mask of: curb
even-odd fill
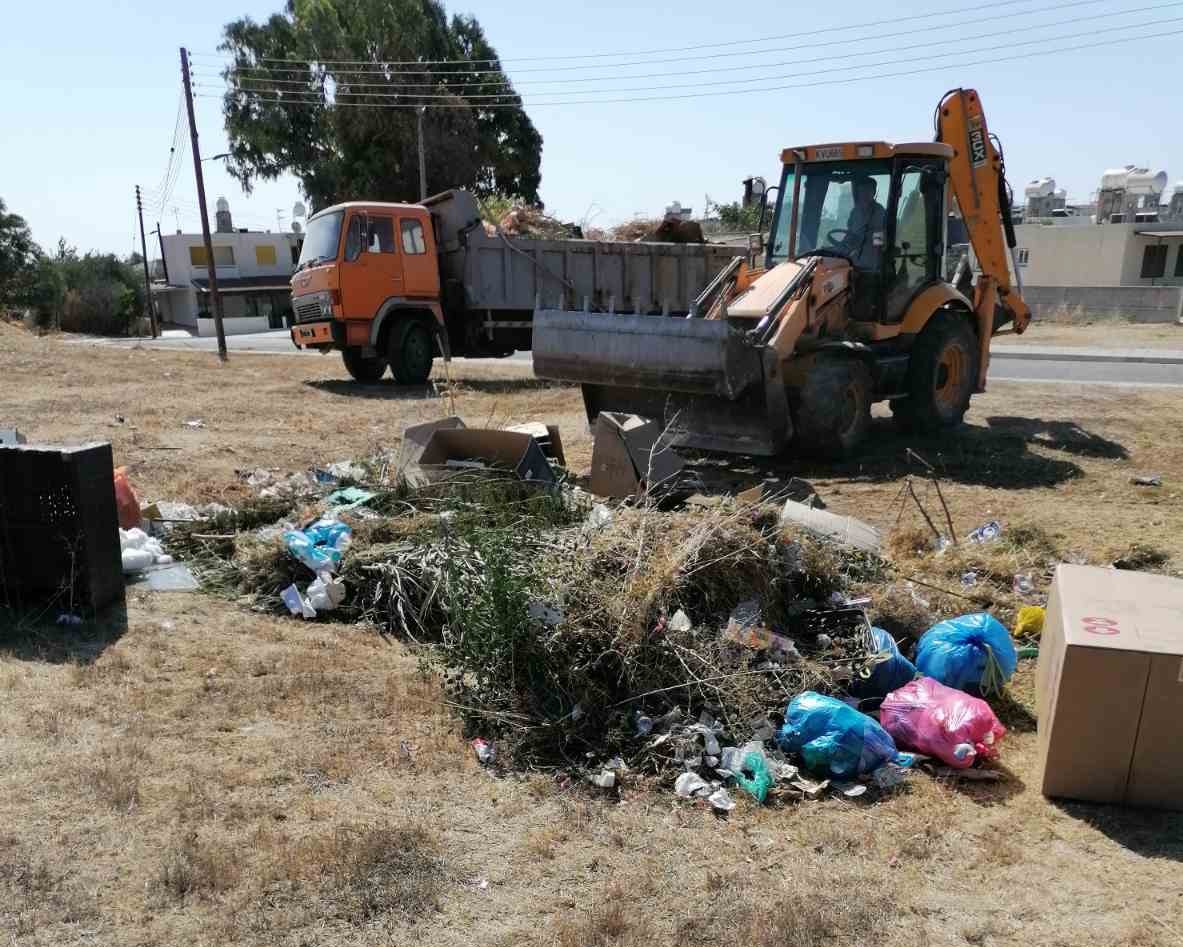
[[[1183,351],[1159,354],[1145,353],[1135,351],[1125,352],[1109,352],[1087,351],[1075,352],[1060,350],[1052,352],[1045,350],[1021,351],[1006,347],[991,350],[991,360],[1006,359],[1066,362],[1090,362],[1113,363],[1183,365]]]

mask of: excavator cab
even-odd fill
[[[984,391],[991,336],[1009,321],[1021,333],[1030,319],[1016,268],[1007,267],[1015,247],[1001,148],[989,133],[976,91],[957,88],[941,98],[936,113],[936,141],[914,143],[854,142],[785,149],[781,156],[783,172],[761,267],[739,256],[704,288],[687,318],[540,310],[534,315],[534,367],[537,377],[581,383],[589,421],[601,410],[631,412],[661,421],[676,445],[765,456],[778,454],[791,443],[817,454],[852,454],[870,426],[870,403],[887,400],[902,429],[937,432],[960,423],[975,392]],[[953,287],[944,278],[946,213],[955,197],[981,270],[972,285]]]

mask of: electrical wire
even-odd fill
[[[833,40],[766,49],[745,51],[743,55],[751,56],[846,45],[883,39],[913,36],[919,33],[946,31],[950,28],[946,23],[931,26],[842,40]],[[240,72],[244,69],[257,72],[305,75],[313,68],[322,69],[328,66],[348,64],[343,61],[295,60],[276,60],[260,57],[258,63],[275,62],[303,63],[299,66],[273,66],[259,65],[243,67],[227,63]],[[366,77],[390,76],[392,66],[429,66],[433,61],[390,63],[370,61],[351,69],[332,69],[334,75],[354,75]],[[609,64],[615,69],[666,64],[690,64],[696,66],[705,60],[736,57],[735,51],[715,54],[709,54]],[[492,69],[459,69],[448,71],[437,69],[396,69],[397,75],[442,76],[503,75],[505,70],[500,67]],[[1016,17],[1103,3],[1107,0],[1071,0],[1017,13]],[[538,67],[513,70],[514,74],[565,72],[594,69],[603,69],[606,63],[574,66]],[[775,38],[798,38],[814,34],[807,32]],[[1104,16],[1116,16],[1126,11],[1114,11]],[[892,23],[903,22],[911,18],[903,18]]]
[[[1136,41],[1148,42],[1183,34],[1182,29],[1148,36],[1136,36],[1101,40],[1093,42],[1004,56],[999,56],[959,63],[945,64],[866,76],[848,77],[762,87],[761,92],[768,92],[841,85],[931,73],[949,69],[1022,60],[1040,56],[1051,56],[1080,50],[1106,47]],[[567,107],[577,105],[616,104],[656,101],[669,101],[695,99],[737,94],[735,90],[726,90],[672,95],[661,95],[604,99],[589,99],[541,102],[523,102],[519,104],[450,102],[430,104],[430,108],[461,108],[482,111],[496,109],[532,107]],[[422,107],[420,103],[338,102],[304,99],[295,96],[288,98],[268,98],[257,96],[249,101],[259,103],[340,107],[410,109]],[[202,94],[201,98],[223,100],[224,94]],[[226,95],[236,94],[231,89]]]
[[[305,97],[315,94],[314,90],[291,90],[291,101],[306,104],[369,104],[335,100],[341,96],[412,100],[406,107],[416,107],[423,104],[444,104],[457,97],[453,94],[434,95],[430,94],[391,92],[352,92],[347,89],[336,89],[333,93],[334,102],[319,99],[311,100]],[[819,74],[817,69],[749,79],[725,80],[655,87],[632,87],[581,91],[580,95],[608,95],[636,92],[660,92],[683,89],[711,89],[721,86],[734,86],[757,82],[764,83]],[[733,93],[744,90],[731,88],[723,91],[710,91],[687,94],[641,98],[590,99],[568,102],[542,101],[531,98],[524,105],[587,104],[598,102],[618,103],[636,101],[689,98]],[[992,52],[997,46],[985,46],[976,48],[860,64],[858,69],[872,69],[921,61]],[[514,99],[510,107],[518,107],[522,97],[516,93],[462,95],[465,103],[455,107],[495,107],[504,99]],[[1007,44],[1007,48],[1045,44],[1095,35],[1095,29],[1081,32],[1046,37]],[[236,89],[231,85],[226,94],[250,96],[249,101],[266,101],[261,94],[284,96],[289,90],[277,89]],[[864,80],[877,76],[839,79],[785,86],[763,86],[761,91],[767,91]],[[1183,16],[1112,27],[1116,30],[1132,29],[1183,22]],[[1088,48],[1139,39],[1154,39],[1140,36],[1108,39],[1067,49]],[[888,75],[904,75],[949,67],[946,65]],[[820,73],[845,71],[850,67],[836,67]],[[541,95],[562,96],[562,92],[541,93]],[[1006,57],[1000,60],[1005,61],[1015,57]],[[283,97],[277,101],[290,101]]]
[[[1014,6],[1032,0],[1001,0],[955,8],[852,24],[847,24],[745,40],[734,40],[658,49],[526,57],[498,57],[482,59],[460,58],[433,60],[388,61],[386,66],[413,65],[484,64],[514,62],[547,62],[657,55],[676,52],[695,52],[700,50],[748,45],[809,36],[815,36],[934,18]],[[321,65],[371,65],[373,60],[323,60]],[[283,62],[309,62],[305,58],[263,57],[264,61]],[[190,56],[204,59],[221,57],[220,53],[189,52]],[[1076,0],[1076,2],[1061,4],[1064,8],[1099,2],[1104,0]],[[1032,11],[1018,11],[1011,15],[1020,16]]]

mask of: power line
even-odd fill
[[[751,78],[677,84],[657,87],[645,86],[580,91],[580,95],[607,95],[636,92],[649,92],[686,89],[709,89],[724,86],[748,85],[819,74],[817,69]],[[855,68],[872,69],[908,63],[981,53],[992,51],[997,46],[984,46],[975,48],[942,52],[925,56],[914,56],[863,63]],[[336,89],[332,95],[385,99],[413,99],[418,105],[456,98],[453,94],[436,95],[420,93],[380,92],[358,92]],[[1095,35],[1095,29],[1009,43],[1006,48],[1040,45]],[[461,95],[464,99],[478,107],[491,100],[495,102],[506,99],[521,100],[516,92],[512,93]],[[1171,18],[1114,26],[1113,30],[1143,29],[1147,27],[1183,22],[1183,17]],[[259,93],[284,94],[288,90],[264,89],[259,90],[243,89],[236,90],[231,87],[231,93],[254,95]],[[292,95],[314,94],[312,90],[302,91],[293,90]],[[836,72],[850,68],[842,66],[820,72]],[[555,103],[531,100],[529,104],[542,105]],[[542,95],[561,96],[562,92],[542,93]],[[619,99],[606,99],[602,101],[627,101]]]
[[[657,55],[675,52],[693,52],[697,50],[738,46],[863,29],[933,18],[1013,6],[1032,0],[1001,0],[992,2],[854,24],[848,24],[753,39],[725,41],[659,49],[527,57],[500,57],[483,59],[461,58],[430,60],[388,61],[383,64],[389,66],[412,65],[484,64],[514,62],[535,62],[583,60],[589,59]],[[262,57],[263,61],[282,62],[318,62],[323,65],[372,65],[374,60],[310,60],[291,57]],[[199,53],[190,55],[202,58],[219,58],[221,53]],[[1077,2],[1061,5],[1067,7],[1083,5]],[[1013,15],[1024,15],[1026,11],[1020,11]],[[1095,3],[1103,0],[1084,0]]]
[[[1183,29],[1144,36],[1124,37],[1037,51],[950,64],[945,64],[866,76],[849,77],[765,87],[760,91],[767,92],[847,84],[924,74],[948,69],[1007,62],[1126,43],[1138,40],[1146,42],[1183,34]],[[465,108],[481,110],[532,107],[615,104],[656,101],[668,101],[734,95],[736,90],[727,90],[673,95],[663,95],[609,99],[591,99],[525,103],[521,104],[479,103],[475,106],[467,103],[434,103],[430,108]],[[295,105],[328,105],[332,107],[407,109],[418,108],[420,104],[410,103],[336,102],[332,103],[294,98],[267,98],[257,97],[252,101],[265,103]],[[222,99],[222,95],[202,95],[203,98]]]
[[[742,55],[751,56],[846,45],[882,39],[912,36],[920,33],[949,30],[949,25],[944,23],[931,26],[849,39],[806,43],[782,47],[743,51]],[[709,59],[732,58],[738,54],[734,50],[721,53],[616,63],[611,64],[614,69],[691,62],[696,64]],[[441,76],[504,75],[504,70],[500,66],[495,69],[461,69],[446,71],[435,69],[397,69],[397,75]],[[353,69],[331,70],[338,75],[350,74],[370,77],[391,75],[391,65],[430,65],[430,61],[419,63],[387,63],[370,61]],[[304,66],[247,66],[247,71],[304,75],[314,67],[321,68],[335,64],[331,61],[299,60]],[[1106,0],[1072,0],[1030,10],[1015,12],[1015,17],[1098,4]],[[515,69],[513,74],[566,72],[604,68],[604,64],[580,65]],[[766,41],[814,35],[808,32],[770,38]],[[258,62],[297,62],[297,60],[271,60],[264,58]],[[903,22],[914,18],[904,18],[891,23]],[[1120,15],[1121,11],[1114,11],[1111,15]],[[234,66],[239,72],[245,67]],[[1030,0],[1015,0],[1015,2],[1030,2]]]
[[[473,83],[402,83],[393,78],[383,82],[368,83],[341,79],[337,77],[310,77],[306,80],[275,79],[243,77],[240,70],[231,70],[223,77],[225,81],[241,85],[247,83],[256,86],[270,84],[280,87],[269,91],[277,93],[312,92],[311,83],[332,78],[335,94],[379,95],[379,93],[355,93],[351,90],[366,88],[389,89],[396,87],[400,89],[423,88],[439,90],[441,86],[447,91],[470,99],[515,96],[520,93],[512,92],[496,95],[468,95],[475,89],[511,85],[511,80],[505,75],[496,80],[484,80]],[[624,76],[600,76],[553,80],[533,80],[541,85],[598,82],[653,78],[678,78],[678,74],[666,72]],[[745,71],[831,61],[832,55],[782,62],[702,70],[702,73]],[[1075,23],[1107,19],[1119,15],[1126,15],[1175,8],[1183,5],[1183,0],[1176,0],[1170,3],[1134,8],[1116,13],[1103,13],[1075,19]],[[787,75],[769,76],[763,74],[754,78],[654,87],[671,89],[730,84],[747,84],[797,76],[808,73],[791,73]],[[943,39],[910,45],[915,49],[969,42],[970,39],[947,40]],[[872,55],[894,51],[898,46],[840,54],[839,58]],[[1026,45],[1092,34],[1091,32],[1068,34],[1063,37],[1047,37],[1009,45]],[[1021,27],[1023,31],[1063,26],[1063,20]],[[994,38],[1011,35],[1021,28],[1014,28],[1003,31],[983,34],[972,39]],[[633,91],[653,91],[649,88],[641,89],[616,88],[589,91],[594,94]],[[872,66],[887,65],[913,60],[917,57],[910,57],[906,60],[892,60],[882,63],[864,64]],[[1143,22],[1113,27],[1122,29],[1152,25]],[[980,51],[979,50],[953,50],[943,55],[956,55]],[[410,93],[414,96],[432,98],[429,94]],[[562,91],[536,93],[558,95]],[[197,83],[199,87],[210,88],[209,84]],[[254,91],[250,86],[243,85],[245,91]],[[292,89],[281,88],[284,86],[297,86]],[[576,94],[588,94],[581,91]]]

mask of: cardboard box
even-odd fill
[[[607,497],[624,497],[636,495],[645,489],[651,490],[670,485],[684,467],[684,462],[668,445],[661,443],[662,428],[655,422],[638,416],[600,411],[595,422],[590,490],[594,494]]]
[[[1039,760],[1037,778],[1044,795],[1167,809],[1183,809],[1183,580],[1145,573],[1062,564],[1056,570],[1041,641],[1037,680]]]
[[[547,484],[555,482],[554,474],[538,443],[531,435],[503,430],[458,428],[434,430],[418,458],[419,467],[430,480],[448,479],[458,474],[479,471],[484,464],[494,471],[498,469],[512,471],[520,480]],[[460,462],[459,466],[449,466],[449,461]]]

